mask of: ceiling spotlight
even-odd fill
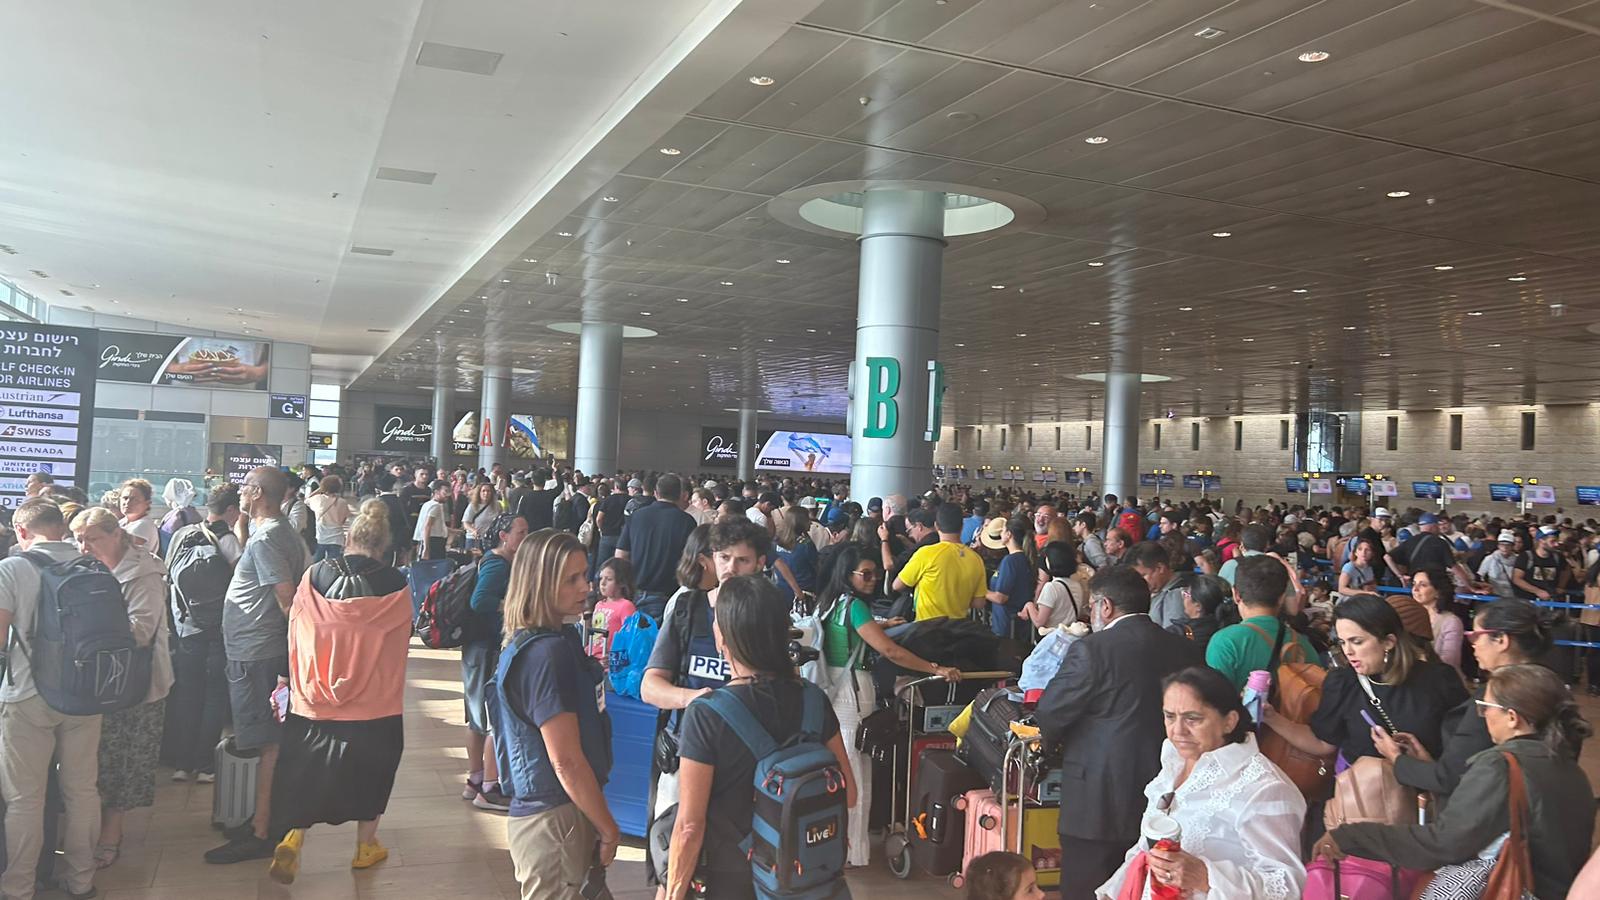
[[[1402,198],[1410,196],[1411,192],[1403,190],[1387,191],[1386,196],[1390,198]]]
[[[1211,236],[1215,238],[1227,238],[1232,236],[1232,232],[1222,231],[1217,232],[1213,232]]]
[[[610,203],[615,203],[619,202],[619,198],[612,196],[605,196],[601,198],[603,202]]]
[[[535,258],[523,258],[522,262],[529,263],[537,263],[539,260]]]
[[[1507,281],[1516,282],[1525,282],[1527,279],[1527,277],[1523,275],[1518,275],[1514,276],[1508,277]]]
[[[1292,289],[1291,293],[1302,294],[1308,293],[1308,289]]]
[[[511,283],[511,279],[502,279],[501,278],[500,283],[505,284],[509,284]]]
[[[954,345],[959,348],[963,348],[967,345],[964,344],[966,343],[958,342]]]
[[[1028,336],[1027,333],[1016,333],[1016,338],[1025,338]]]
[[[560,231],[557,236],[568,237],[573,236],[573,233],[568,231]]]
[[[1003,284],[992,284],[989,286],[991,290],[1003,290],[1007,287]]]
[[[730,281],[724,280],[719,282],[720,285],[730,287],[734,285],[734,283]]]
[[[1093,145],[1099,145],[1107,143],[1109,141],[1108,137],[1096,135],[1084,139],[1085,143]]]
[[[641,311],[640,314],[642,316],[651,316],[654,314],[650,311]]]
[[[1247,338],[1243,338],[1243,342],[1255,342],[1255,339],[1250,337],[1245,337]]]
[[[1193,306],[1181,306],[1177,309],[1182,312],[1188,312],[1193,311]]]
[[[1393,355],[1389,352],[1381,352],[1378,354],[1380,358],[1389,358]]]
[[[1101,267],[1105,266],[1105,262],[1101,261],[1092,261],[1086,264],[1090,267]]]
[[[1089,321],[1087,324],[1091,326],[1100,326],[1102,323],[1099,321]]]
[[[1433,267],[1435,271],[1449,271],[1455,268],[1453,265],[1437,265]]]
[[[769,76],[763,75],[755,75],[748,78],[749,83],[758,86],[769,86],[775,83],[775,79]]]
[[[1494,349],[1500,348],[1503,345],[1500,343],[1492,343],[1488,345],[1488,347]]]
[[[1344,331],[1356,331],[1357,326],[1352,325],[1348,325],[1342,327]]]
[[[776,263],[782,265],[787,265],[791,263],[791,260],[786,258],[780,258],[775,260]]]
[[[1330,58],[1331,54],[1324,51],[1307,51],[1299,54],[1298,57],[1299,61],[1307,63],[1316,63],[1324,61]]]
[[[681,303],[685,303],[689,302],[688,298],[678,297],[680,298],[675,298],[677,302]]]
[[[1483,316],[1485,314],[1481,311],[1474,310],[1467,313],[1468,316],[1477,317]]]

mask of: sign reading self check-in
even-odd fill
[[[889,357],[866,357],[865,362],[865,416],[862,427],[862,438],[892,439],[900,432],[900,396],[902,384],[902,368],[899,360]],[[945,387],[944,370],[940,363],[931,360],[926,363],[928,372],[928,413],[922,439],[932,443],[938,440],[942,419],[942,400]]]

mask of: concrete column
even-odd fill
[[[615,323],[584,322],[581,329],[575,433],[574,466],[586,474],[608,474],[616,471],[620,426],[620,383],[622,356],[623,327]]]
[[[1103,426],[1103,466],[1100,492],[1118,495],[1119,500],[1138,495],[1138,460],[1141,390],[1141,372],[1135,371],[1109,371],[1106,376],[1106,393]]]
[[[494,464],[504,462],[507,452],[504,448],[510,405],[511,372],[507,365],[484,365],[481,382],[482,396],[480,419],[480,433],[485,427],[489,428],[492,446],[480,446],[478,466],[486,470],[491,469]]]
[[[435,379],[432,403],[432,433],[430,443],[430,453],[440,467],[449,467],[452,448],[451,430],[453,423],[449,421],[450,401],[452,397],[451,383],[442,372]]]
[[[933,442],[924,439],[929,411],[929,364],[937,359],[944,227],[945,195],[939,192],[868,190],[864,195],[853,390],[851,495],[860,500],[896,494],[915,496],[926,490],[931,480]]]
[[[753,408],[743,408],[739,410],[737,477],[743,481],[754,480],[756,467],[756,455],[759,450],[758,435],[757,410]]]

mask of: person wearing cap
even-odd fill
[[[905,516],[905,535],[912,541],[912,546],[905,550],[897,552],[898,543],[890,538],[894,528],[886,521],[877,528],[880,544],[879,552],[887,579],[894,576],[904,568],[915,553],[922,548],[939,542],[940,536],[936,530],[933,512],[923,509],[918,509]]]
[[[1453,545],[1439,533],[1441,520],[1434,513],[1423,513],[1416,522],[1416,533],[1399,546],[1386,555],[1386,563],[1400,578],[1403,583],[1409,586],[1412,572],[1435,568],[1448,572],[1461,567],[1460,580],[1464,583],[1471,581],[1470,574],[1457,562]]]
[[[1485,556],[1478,568],[1478,575],[1489,591],[1501,598],[1514,598],[1516,594],[1513,580],[1518,556],[1515,549],[1517,538],[1516,534],[1507,528],[1499,532],[1496,550]]]
[[[934,515],[937,538],[934,543],[918,548],[894,578],[893,587],[897,593],[915,589],[915,620],[943,617],[959,620],[966,618],[971,610],[983,609],[987,603],[986,570],[977,552],[960,544],[961,510],[954,504],[942,504]]]
[[[1572,571],[1559,549],[1559,529],[1552,525],[1543,525],[1535,532],[1533,549],[1525,552],[1518,557],[1512,577],[1512,583],[1516,596],[1526,599],[1549,600],[1564,592],[1572,581]]]
[[[817,572],[831,574],[834,570],[834,565],[841,551],[850,544],[849,535],[854,523],[850,513],[839,505],[834,505],[823,512],[819,521],[827,536],[825,540],[817,543]],[[875,595],[871,599],[875,599],[883,593],[881,583],[876,586]],[[857,547],[871,556],[871,549]]]

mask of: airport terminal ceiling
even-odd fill
[[[852,241],[797,229],[771,215],[774,198],[824,183],[916,181],[1024,197],[1044,208],[1042,220],[990,234],[953,238],[944,259],[941,355],[949,370],[948,425],[1098,416],[1100,386],[1074,376],[1103,369],[1113,341],[1131,335],[1143,350],[1142,369],[1174,380],[1146,387],[1146,414],[1274,413],[1307,405],[1382,408],[1600,401],[1594,350],[1600,331],[1600,2],[1545,0],[1247,0],[1207,3],[1026,0],[824,0],[732,66],[715,29],[676,66],[718,78],[668,121],[648,97],[612,133],[629,132],[628,152],[581,158],[528,214],[399,336],[353,381],[356,388],[411,389],[434,385],[442,364],[470,391],[485,354],[516,369],[516,393],[561,400],[575,394],[577,339],[548,326],[599,317],[657,332],[624,346],[624,406],[716,412],[751,401],[784,417],[842,417],[853,340],[857,251]],[[362,265],[405,265],[402,253]]]

